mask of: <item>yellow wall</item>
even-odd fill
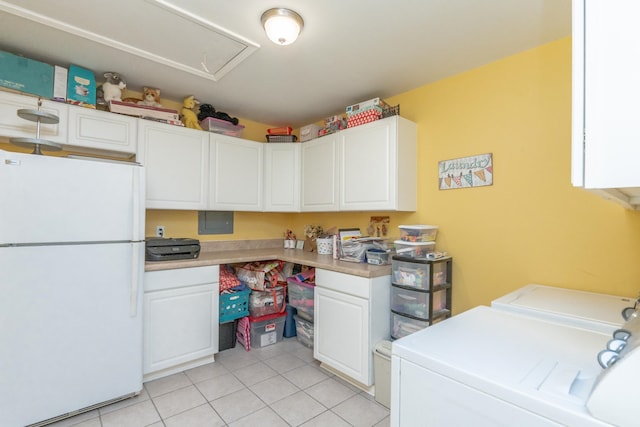
[[[476,305],[489,303],[493,299],[528,283],[539,283],[636,297],[640,288],[640,212],[630,211],[583,190],[572,187],[570,182],[571,96],[571,40],[567,38],[387,99],[392,105],[401,104],[401,115],[418,124],[419,151],[418,208],[417,213],[389,213],[392,232],[400,224],[434,224],[440,227],[436,246],[454,256],[453,309],[458,313]],[[284,214],[235,213],[235,234],[219,236],[197,236],[197,212],[147,211],[148,232],[152,234],[158,224],[166,225],[168,235],[198,237],[202,240],[265,238],[280,238],[286,228],[292,228],[300,237],[306,224],[318,224],[327,229],[333,226],[367,228],[371,213]],[[439,191],[437,169],[438,161],[492,152],[495,173],[492,187]]]

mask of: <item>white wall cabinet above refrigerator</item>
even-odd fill
[[[339,211],[389,210],[394,211],[415,211],[417,207],[417,128],[416,124],[399,116],[394,116],[348,129],[340,132],[340,186]]]
[[[263,156],[264,144],[238,138],[212,133],[210,138],[209,175],[209,194],[207,210],[233,211],[261,211],[263,202]]]
[[[640,127],[637,122],[640,115],[640,79],[638,75],[640,68],[640,32],[637,23],[640,18],[640,3],[635,0],[620,0],[613,2],[605,2],[598,0],[573,0],[573,69],[572,184],[593,191],[626,207],[636,209],[640,208],[640,169],[637,164],[640,157]]]
[[[34,96],[21,95],[9,92],[0,91],[0,136],[0,140],[14,138],[14,137],[35,138],[36,134],[36,123],[19,117],[16,112],[20,109],[38,110],[38,98]],[[46,100],[42,100],[42,105],[41,110],[58,116],[59,120],[59,124],[41,124],[40,131],[40,138],[60,144],[67,144],[68,104]]]
[[[168,209],[205,210],[207,206],[209,163],[209,134],[201,131],[144,120],[139,120],[138,131],[138,146],[137,161],[145,166],[146,174],[146,209]]]

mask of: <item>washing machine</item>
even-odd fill
[[[530,427],[560,426],[590,427],[639,425],[637,405],[640,399],[640,322],[635,310],[627,321],[612,333],[544,319],[518,312],[480,306],[396,341],[392,345],[391,426],[415,426],[444,427],[464,426],[485,427]]]

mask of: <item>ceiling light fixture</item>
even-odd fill
[[[302,17],[294,11],[283,8],[273,8],[264,12],[261,18],[262,24],[269,39],[279,45],[288,45],[294,42],[302,30],[304,25]]]

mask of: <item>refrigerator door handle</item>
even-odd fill
[[[144,240],[144,218],[145,212],[143,206],[145,195],[144,191],[145,187],[144,174],[144,169],[140,166],[138,167],[132,168],[133,177],[132,182],[133,197],[132,206],[132,241],[139,241]]]
[[[138,292],[140,284],[140,252],[135,244],[132,253],[132,257],[130,289],[130,317],[137,317],[138,297]]]

